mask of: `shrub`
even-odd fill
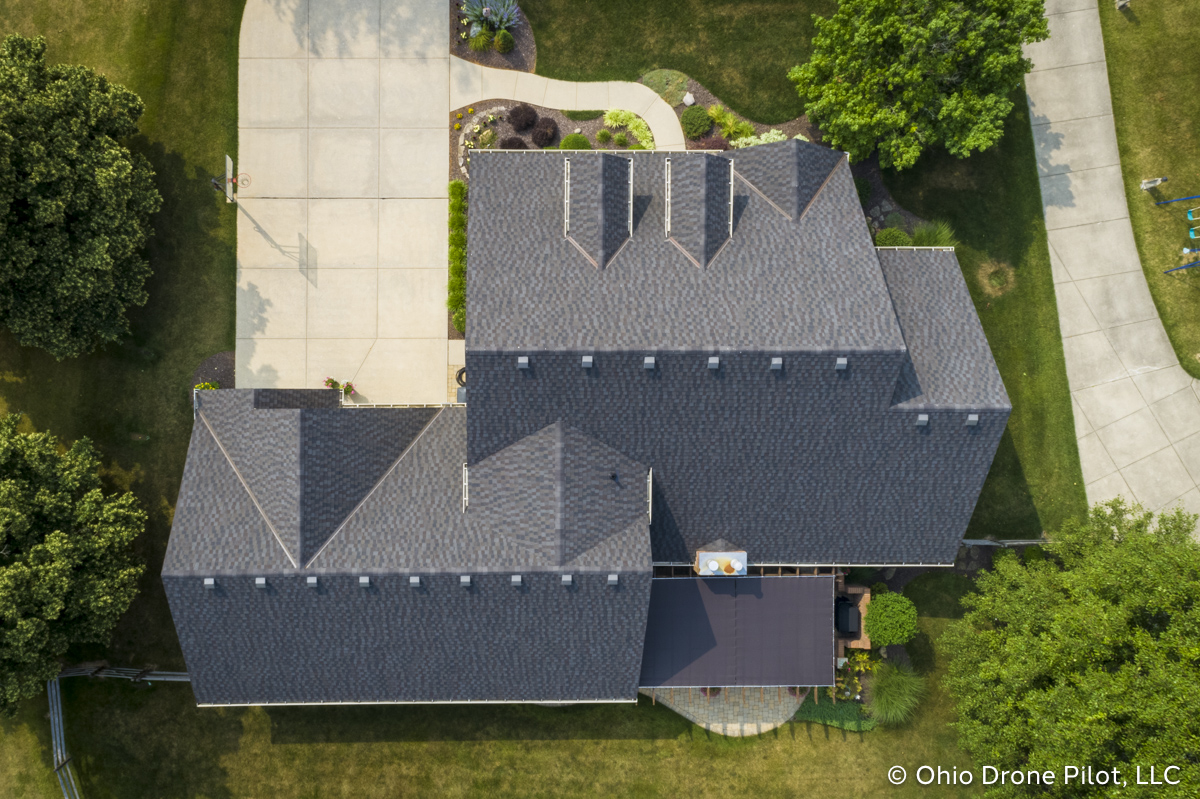
[[[452,319],[452,323],[455,329],[460,333],[465,333],[465,308],[459,308],[453,312]]]
[[[736,139],[730,142],[730,146],[736,149],[763,144],[782,142],[787,140],[787,136],[777,129],[772,129],[762,134],[746,136]]]
[[[854,181],[856,189],[861,205],[865,207],[869,201],[872,191],[870,183],[866,178],[856,177]]]
[[[569,119],[576,121],[588,121],[596,119],[600,117],[604,114],[604,110],[563,110],[562,113]]]
[[[495,48],[498,52],[503,54],[511,52],[515,46],[515,40],[511,33],[506,29],[502,29],[496,35],[494,40]]]
[[[707,113],[712,121],[721,129],[721,133],[731,144],[734,140],[744,137],[754,135],[754,129],[752,124],[739,118],[733,113],[720,104],[715,104],[707,109]]]
[[[710,150],[729,150],[729,143],[721,135],[713,135],[697,140],[696,144],[699,149]]]
[[[613,140],[615,145],[620,148],[624,148],[628,147],[629,141],[625,133],[617,133]]]
[[[926,690],[926,680],[907,666],[900,666],[889,663],[881,663],[873,671],[868,679],[869,684],[867,708],[869,715],[883,725],[892,726],[903,724],[911,719]]]
[[[890,592],[889,587],[883,582],[875,582],[870,587],[872,597],[882,595]]]
[[[463,0],[460,8],[463,15],[470,23],[469,36],[473,38],[485,31],[493,33],[499,30],[507,30],[517,25],[520,19],[520,12],[516,0]]]
[[[914,228],[912,236],[914,246],[947,247],[952,247],[958,244],[952,227],[947,222],[941,221],[922,222]]]
[[[533,129],[531,136],[533,143],[539,147],[546,147],[552,145],[558,134],[557,124],[552,118],[544,117],[539,120]]]
[[[559,145],[559,149],[564,150],[588,150],[592,149],[589,139],[585,135],[573,133],[564,137]]]
[[[627,149],[632,151],[634,150],[643,151],[647,149],[644,145],[638,144],[632,144]]]
[[[698,105],[694,105],[684,110],[681,116],[680,121],[683,131],[687,137],[694,140],[703,137],[712,127],[713,123],[706,110]]]
[[[215,381],[213,382],[205,382],[197,384],[193,387],[197,390],[215,390],[219,389],[219,383]]]
[[[497,134],[495,130],[491,128],[488,128],[481,133],[479,139],[480,146],[486,148],[490,148],[497,142]]]
[[[647,122],[631,111],[614,109],[604,113],[604,125],[610,128],[624,128],[648,149],[653,149],[654,145],[653,137]]]
[[[519,104],[512,109],[508,115],[508,120],[515,131],[523,131],[532,127],[537,123],[539,118],[538,114],[534,108],[526,104]]]
[[[528,145],[521,137],[511,136],[500,141],[499,146],[500,149],[511,150],[523,150],[528,149]]]
[[[601,128],[596,134],[596,138],[597,142],[604,144],[610,143],[614,135],[607,129]]]
[[[914,603],[902,594],[889,592],[877,597],[873,595],[867,607],[864,629],[873,646],[880,647],[906,643],[917,634],[917,613]]]
[[[885,227],[903,229],[906,225],[903,215],[898,212],[891,212],[886,215],[885,222]]]
[[[642,77],[642,83],[654,91],[671,106],[677,106],[682,103],[687,89],[687,76],[683,73],[675,70],[659,69],[650,72]]]
[[[454,314],[454,318],[465,317],[466,264],[467,190],[466,184],[459,180],[449,182],[448,193],[450,197],[448,263],[447,307]],[[456,329],[464,329],[456,324]]]
[[[879,247],[913,246],[912,238],[904,231],[896,228],[885,228],[877,233],[875,239],[875,245]]]
[[[483,30],[477,34],[470,37],[469,46],[472,51],[480,52],[485,51],[491,48],[494,36],[492,32],[487,30]]]

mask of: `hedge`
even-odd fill
[[[449,277],[447,291],[447,306],[452,314],[452,323],[459,332],[465,332],[466,272],[467,260],[466,241],[467,219],[467,186],[463,181],[456,180],[449,182],[449,246],[448,251]]]

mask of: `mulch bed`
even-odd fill
[[[526,19],[522,18],[519,24],[509,31],[513,35],[515,43],[514,49],[505,55],[493,50],[478,52],[471,50],[466,39],[461,38],[461,33],[470,28],[459,23],[462,18],[459,2],[455,0],[449,0],[450,32],[450,53],[466,61],[489,67],[534,72],[536,61],[536,45],[531,27]]]
[[[789,138],[801,134],[807,137],[812,142],[821,143],[821,135],[819,129],[810,124],[804,115],[780,124],[766,125],[749,120],[754,127],[756,136],[773,129],[778,129]],[[693,95],[697,104],[706,107],[716,104],[726,105],[703,86],[693,79],[688,78],[687,91]],[[674,108],[677,117],[681,117],[687,106],[680,104]],[[689,149],[699,149],[698,143],[687,139],[687,145]],[[710,135],[716,135],[720,132],[714,128]],[[738,119],[746,119],[738,115]]]
[[[222,389],[228,389],[235,388],[235,351],[227,351],[208,356],[194,371],[190,388],[204,382],[215,383]]]
[[[522,138],[530,150],[542,150],[531,141],[532,128],[519,132],[515,131],[505,117],[512,108],[519,104],[510,99],[491,99],[451,111],[449,115],[449,180],[459,180],[468,181],[468,176],[458,161],[461,155],[459,142],[462,132],[453,130],[454,123],[462,123],[464,130],[470,131],[475,124],[481,124],[489,114],[499,117],[491,127],[497,131],[497,143],[513,135]],[[557,147],[564,136],[578,132],[588,137],[593,150],[616,150],[621,149],[611,142],[606,145],[595,141],[596,133],[604,127],[602,116],[586,121],[573,120],[560,110],[539,106],[531,106],[537,111],[539,119],[549,117],[557,124],[558,132],[550,146]],[[636,144],[636,139],[626,132],[630,144]],[[455,118],[458,113],[463,113],[463,120]]]

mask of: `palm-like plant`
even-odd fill
[[[474,39],[484,32],[494,33],[503,30],[508,30],[519,24],[520,12],[516,0],[463,0],[461,7],[464,17],[470,22],[469,38]]]
[[[912,235],[912,242],[914,246],[925,247],[955,247],[958,243],[953,229],[947,222],[934,220],[917,225],[914,229]]]
[[[889,663],[880,663],[870,675],[867,707],[869,714],[882,724],[889,726],[900,725],[910,720],[925,693],[926,683],[924,677],[917,675],[909,666],[899,666]]]

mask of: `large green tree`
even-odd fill
[[[899,169],[912,166],[925,148],[939,143],[959,158],[990,147],[1001,138],[1004,120],[1014,105],[1009,98],[1031,66],[1020,50],[1023,43],[1043,40],[1049,36],[1042,0],[840,0],[836,14],[827,19],[817,18],[811,60],[790,70],[789,77],[795,83],[810,120],[819,126],[828,142],[846,150],[856,161],[867,157],[877,145],[881,164]]]
[[[140,251],[151,232],[150,218],[161,206],[149,162],[121,143],[134,134],[144,105],[136,95],[85,67],[46,64],[44,40],[11,35],[0,44],[0,324],[6,325],[22,345],[43,348],[60,359],[87,353],[103,343],[116,341],[130,332],[125,309],[147,302],[144,284],[151,271]]]
[[[0,711],[11,713],[21,699],[37,694],[60,669],[58,661],[72,643],[107,641],[117,621],[133,599],[142,569],[130,551],[133,539],[144,530],[146,517],[132,494],[106,495],[100,488],[98,455],[86,438],[64,450],[50,434],[26,434],[18,431],[19,414],[0,418]]]
[[[1055,770],[1059,779],[1053,788],[1008,785],[992,789],[997,796],[1108,796],[1112,787],[1063,784],[1064,766],[1092,766],[1094,771],[1118,769],[1127,784],[1120,796],[1194,797],[1200,781],[1200,547],[1193,538],[1197,517],[1178,511],[1155,516],[1117,501],[1094,507],[1084,523],[1070,522],[1048,543],[1046,560],[1002,558],[978,580],[978,592],[962,599],[967,614],[947,631],[941,641],[951,657],[945,683],[955,701],[961,741],[980,763],[1003,769]],[[1136,785],[1136,766],[1146,781],[1152,765],[1160,782],[1165,766],[1182,767],[1169,775],[1181,785]]]

